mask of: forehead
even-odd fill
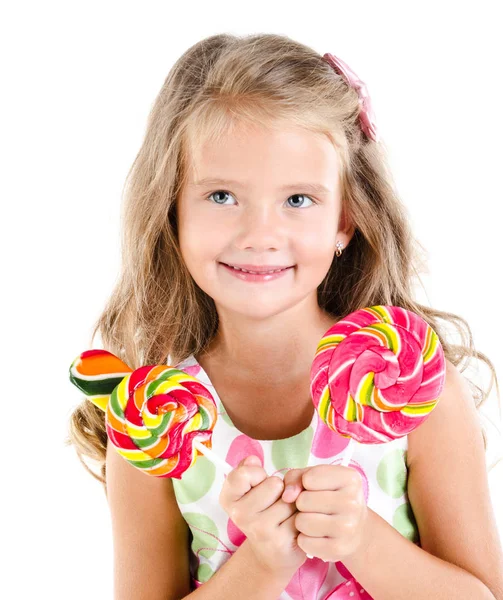
[[[189,152],[188,177],[188,186],[197,187],[214,182],[232,181],[250,186],[262,183],[280,188],[292,182],[303,181],[312,183],[329,190],[335,188],[339,175],[339,163],[337,151],[328,136],[303,128],[290,125],[281,127],[247,126],[238,126],[215,137],[201,141],[198,145],[193,144]]]

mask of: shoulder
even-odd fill
[[[444,388],[437,405],[426,420],[408,436],[407,460],[409,468],[407,491],[418,527],[422,548],[428,552],[459,566],[479,578],[489,587],[501,584],[501,565],[503,557],[489,490],[482,428],[469,383],[459,370],[450,362],[446,360],[446,378]]]
[[[408,466],[412,467],[418,461],[424,462],[427,455],[431,460],[440,454],[461,451],[465,453],[473,450],[479,457],[484,454],[484,445],[481,424],[471,389],[467,380],[451,361],[446,360],[446,374],[444,388],[437,404],[427,419],[418,427],[408,435],[408,447],[407,458]]]

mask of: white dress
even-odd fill
[[[349,440],[330,430],[314,411],[312,421],[308,428],[293,437],[277,440],[256,440],[240,432],[230,420],[216,390],[196,358],[192,355],[175,367],[199,379],[213,395],[218,409],[218,417],[212,436],[212,449],[234,467],[247,456],[253,454],[259,456],[268,475],[284,474],[290,469],[325,464],[341,463],[343,451]],[[221,469],[203,456],[199,456],[195,464],[183,474],[182,479],[172,479],[179,508],[191,531],[191,576],[193,588],[202,585],[232,556],[246,537],[233,523],[219,503],[219,496],[225,477]],[[418,530],[407,494],[407,477],[406,454],[409,443],[406,436],[388,443],[368,445],[356,444],[349,466],[358,470],[362,477],[364,492],[368,507],[385,519],[406,538],[420,546]],[[341,562],[327,563],[315,557],[307,560],[298,570],[279,598],[283,600],[335,600],[341,598],[355,599],[372,599]]]

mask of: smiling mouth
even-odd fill
[[[259,268],[259,270],[254,270],[237,267],[233,265],[225,263],[220,263],[237,271],[247,273],[258,275],[262,275],[278,273],[288,269],[293,268],[293,266],[282,267],[268,270],[263,268]]]

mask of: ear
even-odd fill
[[[342,241],[342,242],[346,248],[355,233],[355,228],[348,216],[346,210],[342,209],[339,221],[339,225],[337,234],[336,239]]]

